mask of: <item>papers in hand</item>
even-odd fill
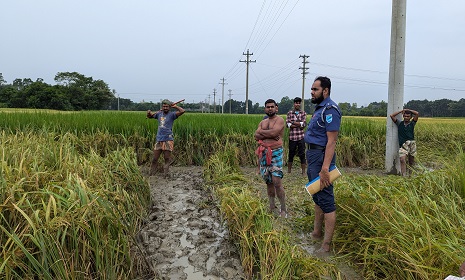
[[[305,187],[305,188],[310,195],[312,195],[320,191],[320,178],[319,176],[314,179],[306,184]],[[333,165],[334,166],[330,166],[329,171],[330,181],[331,183],[335,180],[342,175],[338,168],[337,167]]]

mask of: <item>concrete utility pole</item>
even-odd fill
[[[386,149],[385,168],[387,173],[394,174],[400,174],[400,163],[398,157],[398,133],[397,128],[390,118],[390,114],[403,108],[404,86],[405,54],[406,17],[406,0],[392,0],[392,7],[391,37],[390,52],[389,82],[388,95],[387,119],[386,132]]]
[[[308,62],[305,60],[310,56],[303,54],[305,55],[300,55],[299,58],[303,58],[302,65],[303,63],[303,66],[298,68],[302,70],[302,97],[301,108],[304,112],[305,110],[304,104],[305,88],[305,75],[309,73],[305,71],[308,70],[308,66],[307,68],[306,65]]]
[[[208,98],[208,113],[210,113],[210,108],[211,100],[211,96],[209,93]]]
[[[223,81],[219,83],[222,85],[222,99],[221,99],[223,102],[224,103],[224,89],[224,85],[227,85],[227,83],[225,83],[225,79],[224,77],[220,80]],[[224,104],[223,104],[222,103],[221,111],[222,115],[224,112],[223,107],[224,109]]]
[[[214,113],[216,113],[216,88],[214,88],[213,91],[214,100],[213,105],[214,109]]]
[[[232,97],[231,91],[233,90],[229,89],[228,92],[229,90],[229,112],[231,115],[231,102],[232,104],[231,95]]]
[[[249,63],[255,63],[256,61],[257,60],[253,60],[253,61],[248,58],[252,55],[253,55],[253,53],[249,53],[249,49],[247,49],[247,53],[243,53],[243,55],[246,55],[246,60],[240,60],[240,62],[245,62],[246,64],[246,112],[244,113],[248,114],[248,85],[249,67]]]

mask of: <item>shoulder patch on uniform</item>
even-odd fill
[[[332,114],[327,114],[326,117],[326,121],[327,123],[331,123],[333,119]]]

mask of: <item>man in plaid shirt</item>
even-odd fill
[[[294,158],[297,152],[300,159],[301,165],[302,174],[305,174],[306,168],[305,151],[304,134],[306,126],[306,115],[305,111],[300,109],[302,99],[297,96],[294,100],[294,109],[287,113],[286,122],[287,127],[290,129],[289,134],[289,143],[288,166],[288,173],[291,173]]]

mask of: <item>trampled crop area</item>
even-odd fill
[[[141,172],[141,166],[149,164],[156,131],[156,122],[145,118],[145,112],[63,112],[34,110],[0,111],[1,138],[0,233],[0,279],[134,279],[140,276],[144,261],[134,250],[135,239],[151,205],[148,181]],[[421,118],[415,130],[418,148],[417,167],[409,178],[383,174],[385,143],[386,119],[344,117],[337,148],[338,164],[344,174],[336,183],[338,218],[333,247],[337,260],[349,264],[365,279],[441,279],[456,272],[459,264],[465,260],[465,203],[465,119],[435,119]],[[296,236],[309,234],[313,219],[312,202],[303,191],[306,177],[284,176],[291,217],[284,222],[267,212],[267,201],[260,194],[261,180],[240,168],[254,166],[256,144],[252,135],[263,116],[241,115],[193,114],[188,112],[174,124],[176,166],[203,165],[206,187],[216,199],[231,236],[237,245],[245,275],[251,279],[319,279],[324,276],[334,279],[347,279],[334,261],[322,260],[308,253],[299,245]]]

